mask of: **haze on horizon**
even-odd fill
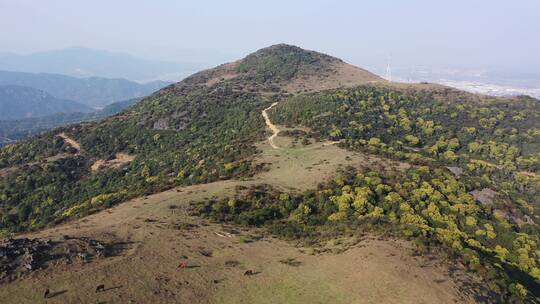
[[[86,2],[63,0],[35,1],[28,0],[0,0],[0,25],[3,29],[0,44],[0,52],[27,53],[78,46],[128,53],[144,58],[196,63],[206,67],[237,59],[259,48],[283,42],[327,53],[354,64],[379,71],[383,70],[390,55],[393,66],[448,66],[474,69],[487,67],[506,71],[540,74],[540,40],[540,24],[537,15],[540,10],[540,2],[533,0],[514,2],[498,0],[454,1],[445,3],[425,0],[399,1],[386,0],[374,2],[316,0],[257,2],[243,0],[225,1],[161,1],[123,0],[111,1],[99,0]]]

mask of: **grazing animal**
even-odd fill
[[[187,263],[185,262],[181,262],[178,267],[181,268],[187,268]]]
[[[249,276],[254,275],[254,274],[253,270],[248,270],[244,272],[244,276]]]
[[[101,284],[96,287],[96,291],[94,292],[98,293],[96,292],[101,292],[105,291],[105,287],[104,284]]]
[[[44,293],[44,298],[48,298],[48,297],[50,294],[50,290],[48,289],[46,289]]]

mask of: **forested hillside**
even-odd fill
[[[0,150],[0,169],[5,169],[0,184],[0,193],[2,213],[1,226],[6,232],[34,229],[75,216],[81,216],[138,195],[161,190],[172,186],[207,182],[253,173],[257,168],[252,167],[251,160],[256,153],[253,143],[263,138],[265,130],[260,111],[269,104],[288,94],[283,88],[286,83],[309,76],[316,70],[330,78],[339,60],[322,54],[284,45],[278,45],[257,52],[238,62],[198,73],[177,84],[167,87],[146,98],[128,111],[99,122],[82,124],[55,130]],[[136,157],[121,169],[109,168],[92,171],[91,166],[95,161],[113,159],[118,152]],[[287,71],[284,75],[274,73],[271,62],[283,61],[282,68]],[[79,143],[81,149],[75,149],[60,133]]]
[[[460,175],[477,177],[474,182],[477,187],[490,187],[514,202],[523,202],[540,206],[538,193],[540,162],[540,101],[526,97],[506,99],[475,95],[450,89],[430,90],[417,89],[409,90],[369,86],[350,89],[329,91],[311,95],[295,96],[282,103],[272,111],[272,118],[282,124],[300,124],[312,128],[316,136],[342,141],[350,149],[375,153],[417,164],[457,167]]]
[[[14,120],[0,120],[0,137],[5,138],[9,140],[3,140],[0,138],[0,146],[9,143],[14,140],[19,140],[35,134],[57,127],[82,122],[96,120],[119,113],[142,99],[139,98],[127,100],[116,102],[109,105],[98,111],[87,113],[73,112],[75,113],[61,113],[49,115],[41,117],[30,118]]]

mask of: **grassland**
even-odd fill
[[[214,223],[189,215],[190,202],[226,197],[234,194],[238,186],[246,186],[265,183],[292,191],[313,188],[320,182],[332,176],[339,166],[370,163],[384,170],[398,170],[403,164],[389,162],[359,153],[351,153],[334,145],[325,145],[321,142],[302,145],[290,137],[278,136],[275,141],[282,149],[272,149],[267,141],[257,144],[261,152],[256,161],[267,164],[267,170],[248,180],[232,180],[178,188],[146,197],[134,199],[107,210],[64,225],[23,236],[34,238],[51,238],[59,235],[84,236],[106,241],[124,243],[125,249],[120,256],[98,259],[91,262],[54,265],[0,287],[0,303],[41,303],[44,289],[62,293],[47,300],[47,303],[294,303],[474,303],[481,292],[476,278],[463,272],[460,265],[451,265],[433,256],[417,256],[413,244],[395,239],[380,240],[369,234],[359,234],[353,237],[344,237],[316,248],[306,248],[270,236],[260,229],[249,229]],[[105,284],[106,292],[95,293],[98,284]],[[255,276],[244,276],[245,270],[254,270]],[[180,262],[187,262],[187,268],[178,268]]]

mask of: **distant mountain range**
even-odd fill
[[[143,82],[158,80],[180,80],[201,67],[191,64],[149,60],[137,58],[128,54],[78,47],[64,49],[47,51],[23,55],[18,54],[0,53],[0,70],[39,73],[47,72],[67,75],[79,77],[88,77],[97,76],[109,78],[123,78]]]
[[[149,83],[143,84],[123,79],[112,79],[96,77],[86,78],[78,78],[64,75],[40,73],[40,74],[20,72],[0,71],[0,85],[13,85],[29,87],[44,91],[57,98],[70,100],[96,108],[100,108],[117,101],[130,99],[145,96],[169,84],[168,82],[160,81],[154,81]]]
[[[169,82],[155,79],[171,79],[178,80],[191,73],[195,66],[170,62],[144,60],[125,54],[82,48],[70,48],[61,50],[42,52],[26,55],[0,52],[0,146],[52,128],[84,121],[94,120],[118,113],[142,98],[170,84]],[[140,83],[133,80],[153,80],[146,83]]]
[[[119,113],[141,100],[141,98],[135,98],[110,104],[101,110],[89,113],[76,112],[68,113],[58,113],[40,117],[26,118],[15,120],[0,120],[0,147],[4,145],[53,128],[75,123],[100,119]]]
[[[92,112],[93,109],[83,104],[69,100],[57,98],[44,91],[37,89],[28,87],[12,85],[4,86],[0,85],[0,120],[9,120],[25,118],[41,117],[57,113],[80,112]]]
[[[21,72],[0,71],[0,138],[0,146],[46,130],[52,128],[74,123],[102,118],[120,112],[135,102],[170,83],[162,81],[154,81],[146,84],[142,84],[124,79],[112,79],[96,77],[86,78],[77,78],[63,75],[42,73],[38,74]]]

